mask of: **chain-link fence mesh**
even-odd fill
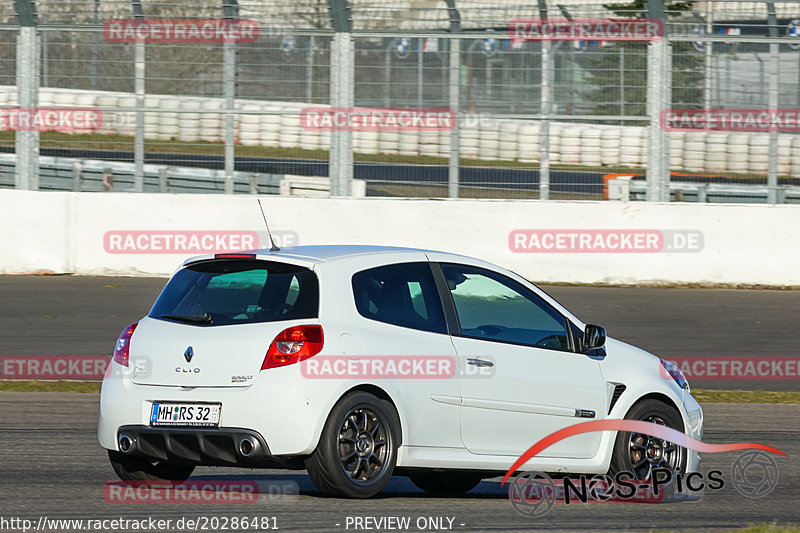
[[[308,109],[324,114],[340,102],[334,90],[338,77],[352,67],[351,107],[384,110],[449,111],[435,126],[420,128],[355,128],[344,147],[353,157],[351,193],[381,196],[603,199],[605,181],[616,174],[646,175],[653,151],[663,151],[674,181],[767,184],[770,171],[777,173],[779,185],[794,185],[800,178],[800,139],[796,133],[759,131],[670,131],[663,146],[650,147],[652,130],[664,117],[654,116],[648,98],[654,72],[647,42],[590,39],[549,42],[516,38],[509,25],[518,19],[653,19],[637,2],[612,6],[589,2],[439,1],[353,1],[346,13],[351,21],[352,53],[344,60],[335,54],[331,1],[271,2],[219,0],[157,2],[117,0],[39,1],[32,5],[40,60],[31,80],[18,72],[20,18],[10,2],[0,8],[0,105],[8,112],[0,136],[0,187],[18,186],[20,167],[14,160],[17,136],[36,128],[39,146],[39,189],[190,191],[326,194],[334,174],[332,146],[338,143],[337,127],[307,121]],[[665,17],[670,69],[661,81],[670,87],[665,107],[684,109],[743,108],[800,108],[800,2],[667,2]],[[20,78],[36,86],[36,108],[74,110],[58,123],[29,128],[12,124],[14,109],[22,115]],[[231,40],[202,34],[204,28],[250,20],[252,32]],[[97,111],[95,123],[79,122],[79,112]],[[143,20],[151,25],[145,39],[136,33]],[[184,24],[186,34],[175,36],[175,24]]]

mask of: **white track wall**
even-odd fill
[[[430,248],[476,256],[511,269],[532,280],[542,282],[634,284],[675,283],[761,284],[777,286],[800,285],[800,206],[665,204],[605,202],[564,202],[470,200],[333,199],[262,196],[262,201],[275,234],[290,235],[301,244],[379,244]],[[112,254],[105,251],[103,240],[106,231],[240,230],[260,232],[262,247],[266,241],[260,213],[254,196],[44,192],[1,190],[0,195],[0,273],[57,273],[165,276],[171,274],[188,254]],[[514,253],[509,248],[509,233],[518,229],[699,230],[703,234],[704,249],[694,253]]]

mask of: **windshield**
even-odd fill
[[[317,318],[319,297],[318,282],[314,273],[307,268],[275,262],[255,260],[210,260],[189,265],[175,274],[165,287],[149,314],[151,318],[173,321],[201,326],[213,326]]]

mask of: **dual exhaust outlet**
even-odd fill
[[[256,441],[255,441],[249,437],[244,437],[238,440],[237,451],[239,455],[245,458],[251,457],[255,452],[258,446]],[[124,454],[129,454],[133,452],[136,446],[136,441],[135,437],[127,433],[121,433],[118,438],[118,446],[120,451]]]

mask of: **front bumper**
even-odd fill
[[[690,393],[684,389],[682,392],[682,397],[685,422],[685,433],[696,440],[702,440],[704,419],[702,409],[700,405]],[[697,451],[689,449],[687,456],[687,463],[686,472],[695,472],[699,470],[700,457]]]

